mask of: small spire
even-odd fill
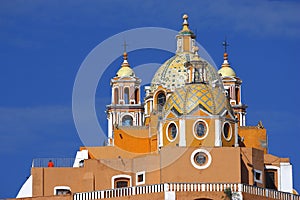
[[[225,39],[223,43],[222,44],[224,47],[224,53],[227,53],[227,48],[229,45],[229,44],[226,39],[226,36]]]
[[[226,40],[226,37],[225,40],[222,44],[224,47],[224,59],[221,69],[217,72],[221,75],[219,76],[226,77],[236,77],[236,73],[235,72],[231,67],[228,61],[228,57],[227,48],[229,45]]]
[[[124,52],[123,55],[123,62],[121,66],[124,67],[129,67],[128,59],[128,55],[127,52]]]
[[[222,44],[224,47],[224,54],[223,58],[224,56],[224,61],[222,67],[225,66],[230,66],[228,61],[228,57],[227,48],[229,45],[229,44],[226,39],[226,36],[225,39],[223,43]]]
[[[224,60],[222,66],[223,67],[230,66],[228,60],[228,54],[226,53],[224,53]]]
[[[188,19],[188,15],[186,14],[184,14],[183,17],[183,26],[182,31],[189,31],[189,26],[188,28],[189,25],[187,19]]]
[[[126,47],[128,46],[125,40],[124,41],[123,48],[124,46],[123,60],[122,67],[129,67],[129,64],[127,60],[128,60],[128,55],[126,51]]]
[[[126,42],[126,40],[124,40],[124,45],[123,43],[124,51],[125,53],[126,51],[126,49],[128,45]]]

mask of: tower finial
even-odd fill
[[[128,45],[126,42],[126,40],[124,40],[124,45],[123,43],[124,51],[125,53],[126,51],[126,49]]]
[[[222,44],[224,47],[224,53],[227,53],[227,48],[229,45],[229,44],[226,39],[226,36],[225,39],[223,43]]]
[[[128,59],[128,55],[126,49],[127,45],[128,46],[125,40],[124,39],[124,44],[122,46],[124,47],[123,60],[122,67],[126,67],[130,65],[129,64],[127,60]]]
[[[184,14],[183,17],[183,29],[181,30],[185,31],[189,31],[188,25],[189,26],[187,19],[188,19],[188,15],[186,14]]]
[[[226,36],[225,39],[223,43],[222,44],[224,47],[224,63],[222,64],[228,64],[228,57],[227,48],[229,45],[229,44],[226,39]]]

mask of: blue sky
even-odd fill
[[[207,0],[196,2],[192,1],[176,2],[170,0],[166,1],[127,1],[89,0],[68,1],[50,0],[43,1],[3,0],[0,3],[0,93],[0,140],[2,145],[0,153],[1,165],[0,198],[15,196],[23,183],[30,174],[30,166],[33,158],[64,157],[74,157],[76,151],[82,144],[75,128],[72,116],[72,93],[74,81],[81,64],[92,49],[109,37],[126,30],[142,27],[161,27],[177,30],[181,28],[182,14],[188,13],[190,26],[197,34],[197,40],[208,52],[218,66],[222,63],[222,42],[226,36],[229,43],[229,61],[239,77],[243,80],[243,102],[248,104],[247,125],[255,125],[261,119],[268,132],[270,153],[283,157],[291,157],[294,173],[294,187],[300,191],[300,163],[298,142],[300,126],[299,108],[300,96],[299,90],[300,58],[300,1],[268,1],[264,0],[240,1],[229,0],[211,1]],[[119,56],[105,72],[105,77],[101,78],[96,95],[96,108],[101,126],[106,127],[104,111],[110,97],[109,79],[116,73],[121,61]],[[129,61],[132,67],[148,63],[162,63],[172,55],[170,53],[151,50],[129,52]],[[122,53],[122,44],[115,47]]]

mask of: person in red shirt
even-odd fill
[[[52,160],[49,160],[48,165],[48,167],[54,167],[54,162],[53,164]]]

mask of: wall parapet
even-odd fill
[[[75,159],[76,158],[34,158],[32,162],[32,167],[35,168],[43,168],[48,167],[48,162],[51,160],[53,163],[55,168],[56,167],[73,167],[73,166]]]

